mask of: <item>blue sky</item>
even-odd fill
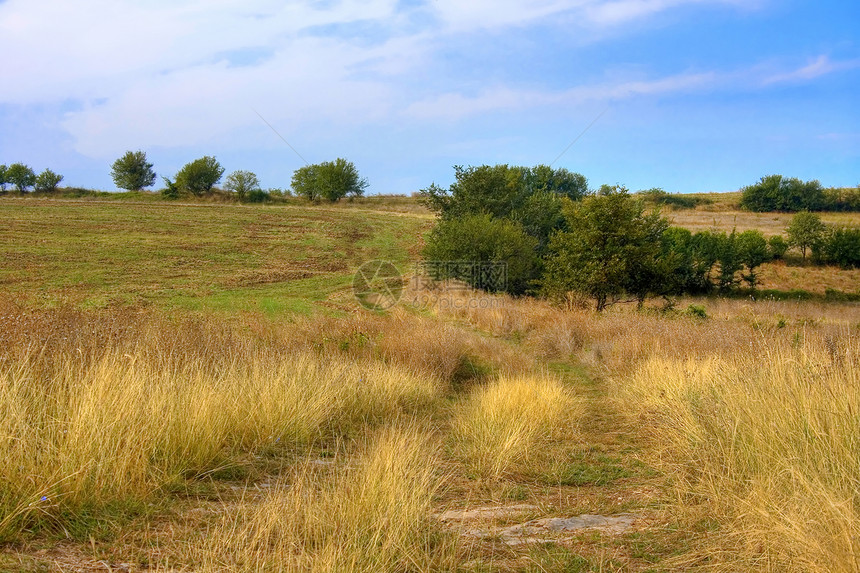
[[[144,149],[160,175],[172,176],[183,164],[203,155],[216,155],[228,172],[239,169],[256,171],[264,187],[288,187],[292,172],[304,163],[256,114],[262,115],[309,163],[347,157],[370,180],[370,193],[409,193],[435,182],[445,186],[453,180],[452,166],[504,163],[530,165],[552,162],[589,124],[594,123],[554,164],[586,175],[591,186],[622,184],[633,190],[656,187],[679,192],[735,190],[771,172],[821,181],[826,186],[860,185],[860,3],[850,0],[403,0],[146,0],[0,0],[0,59],[4,76],[0,90],[0,163],[25,162],[38,171],[48,167],[65,175],[67,185],[113,190],[109,165],[127,150]]]

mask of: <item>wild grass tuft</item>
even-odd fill
[[[547,450],[558,440],[576,435],[576,423],[583,409],[582,401],[576,397],[558,379],[547,376],[503,377],[487,386],[478,387],[460,407],[452,422],[452,437],[454,446],[475,475],[487,478],[499,478],[509,474],[537,471],[546,460]]]
[[[212,536],[204,570],[312,572],[374,573],[441,570],[451,565],[454,547],[431,519],[431,503],[442,482],[442,476],[437,475],[438,445],[413,423],[402,428],[390,427],[380,430],[362,449],[348,465],[321,470],[311,462],[298,466],[288,483],[283,484],[261,503],[253,504],[222,523]]]
[[[68,358],[53,364],[49,377],[36,360],[7,361],[0,373],[0,458],[0,536],[8,536],[35,524],[61,528],[63,519],[122,500],[145,500],[161,487],[229,464],[248,453],[274,449],[286,452],[320,439],[360,433],[366,425],[427,409],[441,396],[443,385],[431,377],[419,376],[406,369],[377,362],[362,363],[338,358],[325,359],[308,353],[276,354],[259,352],[227,365],[195,359],[165,360],[109,351],[91,362]]]
[[[860,571],[860,472],[857,465],[860,454],[860,349],[855,335],[838,339],[813,337],[798,347],[779,345],[759,354],[745,353],[730,357],[676,358],[656,355],[645,361],[631,378],[618,382],[619,399],[638,407],[643,419],[649,421],[652,437],[662,453],[664,466],[673,474],[680,497],[688,502],[703,500],[710,515],[721,522],[736,549],[735,560],[771,569],[802,571]]]

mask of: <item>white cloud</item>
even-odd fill
[[[601,25],[616,25],[630,21],[644,18],[653,14],[688,5],[717,4],[729,5],[739,7],[752,8],[761,3],[754,0],[612,0],[589,2],[584,8],[584,13],[591,22]]]
[[[781,83],[804,82],[812,80],[832,73],[855,68],[860,67],[860,60],[850,60],[838,62],[831,61],[827,55],[820,55],[813,61],[803,66],[793,70],[773,74],[763,79],[762,84],[767,85]]]
[[[61,0],[10,0],[0,5],[0,35],[5,45],[4,74],[9,80],[0,94],[0,102],[27,103],[62,98],[104,97],[122,91],[138,79],[201,64],[220,54],[249,47],[268,47],[278,50],[299,33],[313,27],[391,18],[397,0],[336,1],[325,9],[317,9],[311,1],[289,2],[259,1],[252,3],[230,0],[187,0],[183,2],[156,0],[144,3],[127,0],[83,0],[76,2]]]
[[[708,4],[753,8],[761,4],[763,0],[468,0],[433,0],[432,11],[450,30],[465,30],[526,25],[553,17],[564,16],[571,22],[576,22],[594,27],[614,26],[682,6]]]
[[[588,4],[590,0],[434,0],[431,5],[432,12],[450,29],[459,31],[476,29],[526,25],[536,20],[543,19],[553,15],[573,10]]]
[[[468,39],[473,31],[523,26],[565,18],[584,29],[615,26],[688,4],[738,4],[740,0],[426,0],[417,7],[406,8],[397,0],[150,0],[143,2],[132,0],[10,0],[0,3],[0,36],[3,40],[4,81],[0,103],[28,106],[69,102],[74,109],[56,120],[72,137],[75,150],[92,157],[111,156],[128,147],[189,146],[227,138],[260,123],[251,109],[255,108],[279,128],[298,129],[337,124],[342,129],[361,124],[408,119],[460,119],[500,110],[512,110],[696,90],[719,83],[714,75],[693,73],[641,79],[627,78],[548,91],[538,86],[524,88],[493,80],[498,86],[475,94],[465,94],[442,78],[425,78],[421,70],[437,61],[438,52],[452,35]],[[229,65],[229,53],[262,53],[262,57],[242,65]],[[826,59],[794,74],[815,74],[834,65]]]
[[[519,110],[541,106],[563,105],[567,106],[581,104],[590,101],[612,102],[639,96],[666,94],[705,88],[716,83],[719,77],[711,72],[700,74],[683,74],[648,80],[634,80],[578,86],[570,89],[552,92],[544,91],[516,90],[504,87],[484,91],[477,95],[469,97],[456,93],[448,93],[412,104],[406,111],[407,115],[424,120],[436,119],[451,120],[458,120],[468,116],[502,110]]]
[[[382,83],[351,78],[350,68],[369,55],[356,53],[347,45],[315,38],[302,38],[294,41],[261,65],[233,68],[224,62],[202,65],[140,80],[103,103],[68,113],[63,122],[65,128],[76,135],[75,149],[86,155],[99,156],[116,153],[117,149],[135,145],[183,146],[225,137],[235,130],[260,123],[253,110],[258,109],[270,122],[283,126],[306,126],[315,122],[335,122],[344,128],[360,123],[377,120],[391,106],[388,88]]]

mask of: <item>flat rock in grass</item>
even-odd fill
[[[555,542],[566,539],[558,534],[587,530],[598,530],[612,534],[620,534],[630,529],[637,518],[634,514],[624,514],[609,516],[593,515],[587,514],[566,518],[559,517],[538,519],[508,527],[485,529],[471,529],[460,532],[464,535],[484,539],[490,538],[499,540],[507,545],[512,546]]]
[[[526,504],[518,504],[520,505],[504,506],[482,507],[471,509],[466,509],[450,510],[436,515],[437,519],[444,522],[457,521],[463,521],[487,519],[495,519],[532,511],[539,510],[537,506]]]
[[[636,518],[634,514],[620,514],[613,516],[606,516],[586,514],[568,518],[545,518],[532,521],[502,529],[497,533],[507,536],[515,536],[532,535],[547,531],[556,532],[566,532],[584,529],[599,529],[606,530],[612,533],[622,533],[631,527]]]

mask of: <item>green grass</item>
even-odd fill
[[[375,205],[334,208],[295,205],[261,206],[81,201],[41,201],[7,198],[0,202],[0,241],[5,246],[0,256],[0,285],[9,292],[43,306],[69,302],[84,307],[104,307],[114,305],[151,305],[177,309],[258,312],[271,316],[283,313],[309,313],[340,293],[348,294],[355,268],[370,259],[389,259],[405,271],[417,255],[417,239],[431,224],[425,217],[381,212]]]

